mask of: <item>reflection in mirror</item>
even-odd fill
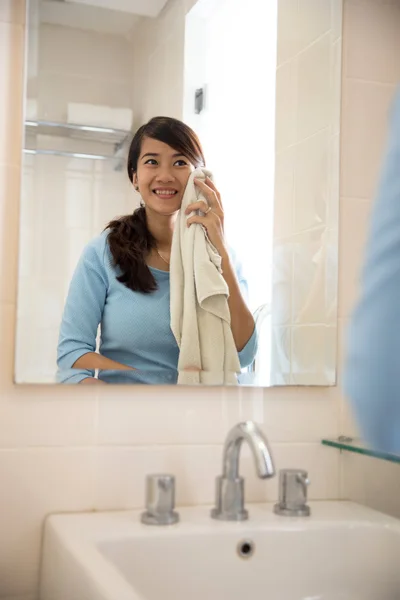
[[[119,10],[119,3],[88,1],[31,0],[29,7],[25,129],[21,206],[17,333],[15,377],[17,383],[143,384],[276,385],[334,385],[336,365],[337,252],[341,54],[341,0],[326,0],[318,12],[282,1],[247,0],[136,0]]]

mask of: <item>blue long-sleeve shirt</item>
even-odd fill
[[[158,290],[148,294],[132,291],[117,280],[120,271],[114,265],[107,239],[109,234],[105,231],[89,243],[84,250],[72,278],[64,310],[59,337],[57,362],[59,369],[57,378],[59,382],[78,383],[85,378],[94,376],[94,371],[71,368],[82,355],[96,350],[96,337],[99,324],[101,325],[100,355],[137,369],[122,371],[112,370],[100,371],[99,378],[109,383],[171,384],[177,382],[179,350],[170,326],[170,273],[149,267],[158,285]],[[255,331],[238,356],[242,368],[252,364],[257,348],[257,337]],[[247,284],[240,265],[232,255],[242,293],[247,294]]]
[[[364,438],[373,448],[392,453],[400,454],[400,89],[396,96],[392,110],[387,151],[376,202],[373,211],[362,279],[362,289],[360,299],[353,315],[348,337],[347,362],[345,377],[345,389]]]

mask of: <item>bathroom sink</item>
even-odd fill
[[[236,523],[211,520],[208,507],[178,508],[182,520],[178,524],[164,527],[147,526],[140,523],[140,511],[52,515],[45,523],[40,600],[347,600],[394,600],[400,598],[400,525],[397,520],[350,502],[310,502],[311,516],[302,518],[275,516],[271,504],[249,505],[250,517],[248,521]]]

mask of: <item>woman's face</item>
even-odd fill
[[[147,208],[159,214],[167,216],[173,214],[180,209],[183,196],[190,173],[194,170],[194,167],[186,157],[178,153],[175,149],[160,141],[150,138],[143,138],[136,174],[134,172],[133,181],[134,185],[139,188],[139,192]]]

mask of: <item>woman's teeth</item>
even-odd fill
[[[173,196],[177,194],[177,191],[173,190],[155,190],[155,193],[160,196]]]

